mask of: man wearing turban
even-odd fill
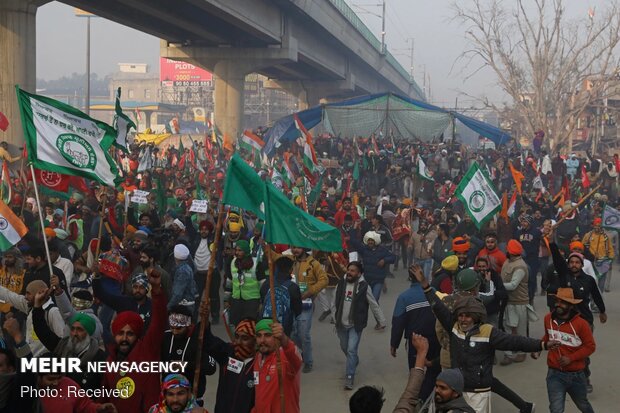
[[[48,298],[50,291],[42,290],[35,294],[33,312],[32,310],[34,332],[43,344],[54,356],[62,358],[72,357],[79,358],[82,372],[71,372],[66,375],[79,384],[84,389],[100,389],[103,374],[95,372],[90,372],[87,366],[88,362],[101,362],[106,360],[106,353],[99,348],[98,340],[93,337],[96,327],[95,315],[76,312],[68,321],[70,329],[70,335],[66,337],[59,337],[48,325],[46,319],[46,313],[43,306]]]

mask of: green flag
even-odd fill
[[[418,155],[418,175],[423,179],[430,181],[434,181],[434,179],[430,173],[428,169],[421,156]]]
[[[238,154],[234,154],[231,158],[227,169],[222,202],[227,205],[236,206],[250,211],[256,214],[259,218],[264,219],[264,206],[262,205],[264,201],[264,183],[256,173]]]
[[[158,213],[160,216],[167,211],[167,202],[165,190],[160,177],[158,176],[156,180],[157,187],[155,192],[158,211]]]
[[[116,131],[116,139],[114,143],[115,146],[120,149],[127,153],[129,152],[128,149],[127,134],[131,128],[137,130],[136,124],[126,115],[123,112],[120,102],[121,90],[120,86],[117,90],[115,105],[115,115],[113,124]]]
[[[323,184],[323,174],[321,174],[317,182],[317,183],[312,189],[309,195],[308,196],[308,207],[314,207],[319,197]]]
[[[500,210],[502,206],[502,202],[492,182],[485,173],[481,170],[476,162],[468,169],[455,191],[455,195],[464,205],[467,212],[471,217],[478,229],[479,229]]]
[[[122,181],[115,162],[109,153],[109,149],[116,139],[116,130],[105,123],[97,120],[68,105],[53,99],[28,93],[16,87],[17,96],[28,154],[28,161],[36,168],[68,175],[79,176],[96,181],[108,186],[115,186]]]
[[[342,251],[341,235],[339,229],[323,222],[293,205],[286,196],[279,191],[270,183],[265,183],[265,241],[272,243],[283,244],[322,251]]]

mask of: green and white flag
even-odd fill
[[[17,97],[20,109],[24,134],[28,152],[28,162],[38,169],[69,175],[78,176],[97,181],[104,185],[114,187],[123,180],[118,174],[117,166],[109,153],[109,149],[116,139],[116,131],[110,125],[92,118],[77,109],[56,100],[46,97],[28,93],[16,87]]]
[[[477,163],[474,163],[466,173],[456,189],[455,194],[459,200],[463,203],[467,212],[471,217],[478,229],[479,229],[501,209],[502,203],[493,184],[486,174],[481,170]]]
[[[128,147],[127,136],[131,128],[137,130],[136,124],[126,115],[123,112],[120,102],[121,90],[120,86],[117,91],[115,102],[115,115],[113,124],[116,131],[116,138],[114,145],[118,148],[128,153]]]
[[[421,178],[426,180],[433,181],[434,181],[434,178],[432,177],[428,168],[420,155],[418,155],[418,173]]]

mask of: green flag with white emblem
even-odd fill
[[[466,173],[456,189],[455,194],[459,200],[463,203],[467,212],[471,217],[478,229],[479,229],[501,209],[502,203],[492,182],[483,170],[481,170],[477,163],[474,163]]]
[[[16,87],[17,97],[20,108],[22,122],[28,153],[28,162],[38,169],[69,175],[78,176],[97,181],[106,186],[116,186],[122,179],[118,174],[117,165],[109,153],[109,149],[116,139],[116,130],[107,124],[92,118],[77,109],[56,100],[46,97],[28,93]]]

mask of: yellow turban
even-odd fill
[[[447,257],[441,262],[441,268],[447,271],[454,272],[458,269],[459,260],[458,262],[458,257],[455,255],[451,255]]]

